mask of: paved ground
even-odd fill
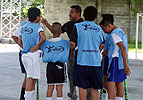
[[[0,100],[19,100],[20,90],[23,78],[24,78],[24,75],[22,75],[20,69],[18,61],[18,49],[16,45],[7,45],[6,44],[7,48],[5,48],[5,45],[0,44]],[[133,59],[134,54],[130,53],[132,59],[130,59],[130,66],[132,73],[130,77],[128,77],[128,82],[129,96],[130,100],[143,100],[142,96],[143,94],[143,76],[142,78],[143,72],[143,61],[138,59],[138,60]],[[40,100],[46,100],[45,96],[46,92],[47,85],[46,82],[45,72],[46,66],[45,64],[41,63],[41,72],[40,89]],[[64,100],[66,100],[67,96],[68,89],[68,85],[66,84],[65,83],[64,90]],[[139,58],[142,59],[143,59],[143,58],[142,54],[139,54]],[[56,94],[54,90],[54,97],[53,95],[54,100],[56,100],[55,98]],[[11,52],[8,51],[11,50]]]

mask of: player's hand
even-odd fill
[[[106,51],[108,50],[104,51],[101,53],[103,56],[108,55],[108,51]]]
[[[39,50],[40,47],[37,45],[35,46],[31,48],[30,47],[30,51],[34,52],[38,50]]]
[[[42,24],[46,26],[48,23],[46,19],[44,17],[41,22]]]
[[[131,72],[129,67],[130,66],[126,65],[124,67],[124,73],[129,76],[130,76]]]

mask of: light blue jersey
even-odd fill
[[[40,39],[40,35],[38,31],[39,31],[39,28],[43,27],[41,26],[37,23],[31,23],[29,22],[25,24],[21,27],[21,35],[23,47],[23,53],[31,52],[29,51],[30,49],[31,48],[35,46],[39,43]]]
[[[128,41],[127,36],[124,31],[120,28],[117,28],[113,30],[111,34],[113,34],[113,33],[120,37],[122,39],[123,43],[126,48],[127,55],[128,53]],[[112,56],[114,51],[114,43],[112,37],[110,37],[109,42],[109,46],[108,44],[109,50],[108,50],[109,64],[109,68],[112,60]],[[119,52],[118,50],[119,54],[118,63],[119,69],[124,69],[123,58],[121,53],[121,49],[119,47]]]
[[[69,41],[61,39],[60,41],[56,41],[52,42],[47,40],[42,46],[42,51],[43,49],[44,55],[42,61],[46,63],[51,62],[59,62],[63,63],[68,62],[69,52],[70,50]]]
[[[101,66],[101,59],[100,50],[99,48],[101,44],[103,41],[104,33],[102,29],[98,25],[91,21],[86,21],[79,23],[75,24],[77,29],[78,37],[77,45],[78,47],[77,62],[78,65],[89,66]]]
[[[23,21],[20,25],[20,27],[28,23],[28,21]]]
[[[110,37],[111,35],[110,34],[106,34],[105,37],[104,49],[105,50],[103,51],[108,50],[108,46]]]

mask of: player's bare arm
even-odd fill
[[[39,35],[40,33],[41,38],[40,42],[35,46],[31,48],[30,47],[30,51],[34,52],[38,50],[39,50],[42,45],[46,40],[46,34],[45,36],[44,32],[40,32]]]
[[[124,67],[124,71],[126,75],[130,75],[131,73],[129,66],[128,67],[127,56],[126,47],[124,45],[122,41],[117,43],[121,50],[122,55],[123,59]]]

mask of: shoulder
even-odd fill
[[[26,21],[24,21],[19,25],[22,26],[28,23],[27,19]]]
[[[62,39],[60,40],[66,43],[69,43],[69,41],[64,39]]]
[[[64,24],[63,25],[62,27],[67,26],[73,23],[72,21],[69,21]]]
[[[112,36],[112,34],[116,34],[117,36],[121,37],[125,35],[126,35],[124,31],[119,27],[115,29],[114,29],[111,34]]]
[[[76,23],[73,25],[77,26],[81,26],[85,23],[83,22],[78,22],[80,23]]]

